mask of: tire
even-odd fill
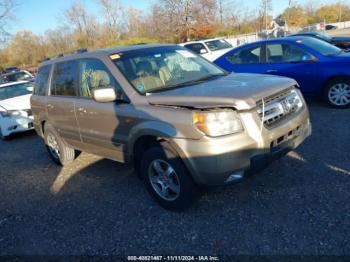
[[[327,83],[325,87],[323,97],[324,99],[331,107],[340,109],[347,108],[350,106],[350,79],[348,78],[337,78]]]
[[[0,129],[0,139],[4,141],[8,140],[9,138],[9,136],[4,136],[2,133],[1,126]]]
[[[141,175],[148,191],[154,200],[161,206],[166,209],[173,211],[183,211],[189,208],[194,202],[198,196],[199,189],[192,179],[187,169],[178,155],[172,150],[168,144],[164,143],[152,146],[143,153],[140,168]],[[164,181],[160,181],[161,177],[157,171],[158,169],[154,167],[156,166],[160,167],[163,173],[162,174],[167,177]],[[167,189],[162,191],[161,189],[167,188],[164,186],[167,182],[170,186]],[[167,192],[167,198],[159,192]],[[165,175],[167,170],[171,170],[167,176]],[[169,166],[172,169],[168,169]]]
[[[52,159],[57,165],[64,166],[72,162],[76,157],[76,153],[74,149],[66,145],[63,140],[62,140],[58,134],[50,124],[45,124],[44,130],[46,130],[44,134],[46,147],[49,154]]]

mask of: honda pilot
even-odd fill
[[[230,184],[262,169],[273,161],[299,146],[311,133],[308,109],[295,81],[288,78],[268,75],[227,73],[203,58],[180,46],[174,45],[137,45],[76,53],[45,61],[40,65],[31,102],[36,132],[44,139],[49,154],[58,165],[66,165],[73,161],[81,151],[87,152],[120,162],[133,165],[142,178],[149,193],[162,207],[172,210],[182,210],[188,208],[197,197],[200,187]]]

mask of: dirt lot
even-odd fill
[[[195,206],[186,213],[173,213],[165,211],[152,202],[133,170],[117,163],[83,153],[74,163],[63,169],[55,166],[50,160],[42,142],[34,133],[18,135],[9,141],[0,143],[0,190],[1,194],[0,209],[0,255],[23,254],[57,255],[68,254],[108,255],[115,254],[139,255],[174,254],[322,254],[335,255],[350,254],[350,110],[336,110],[328,108],[316,101],[309,101],[314,133],[300,148],[272,165],[264,171],[236,185],[207,192]]]

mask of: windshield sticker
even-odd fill
[[[137,84],[136,87],[138,90],[143,91],[144,91],[144,84],[140,83],[141,84]]]
[[[114,55],[110,55],[110,58],[113,60],[119,59],[120,57],[120,55],[118,54],[112,54]]]
[[[177,50],[175,51],[184,57],[189,58],[195,58],[196,56],[192,53],[186,50]]]

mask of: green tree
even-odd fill
[[[282,18],[287,21],[288,25],[291,26],[303,26],[307,24],[307,19],[304,8],[302,6],[296,5],[285,9],[285,10],[282,15]]]

